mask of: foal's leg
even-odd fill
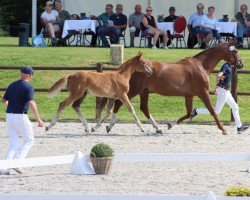
[[[159,128],[156,122],[152,116],[150,115],[148,107],[149,91],[150,90],[146,89],[140,94],[140,108],[141,110],[147,118],[152,125],[156,130],[156,133],[163,134],[163,133]]]
[[[212,106],[210,96],[208,90],[207,90],[201,95],[199,95],[199,98],[202,100],[206,107],[209,111],[210,113],[214,118],[216,122],[217,126],[221,131],[222,129],[222,134],[225,135],[227,134],[227,132],[221,123],[216,113],[215,112],[214,108]]]
[[[106,126],[107,133],[110,132],[110,131],[113,127],[117,121],[117,114],[120,108],[123,104],[121,100],[120,99],[116,99],[115,102],[113,112],[110,123],[108,126]],[[131,99],[137,95],[141,92],[142,88],[138,88],[136,89],[131,87],[128,93],[128,98]],[[143,86],[143,82],[141,85]]]
[[[101,125],[109,116],[112,112],[112,110],[114,103],[115,99],[110,99],[109,98],[107,107],[106,111],[106,115],[100,119],[98,123],[97,122],[96,126],[91,129],[91,132],[93,132],[97,130]]]
[[[106,125],[106,130],[108,134],[113,127],[117,121],[117,115],[118,111],[123,104],[120,99],[116,99],[114,103],[114,108],[110,123],[107,127]]]
[[[185,101],[187,114],[184,116],[178,119],[176,123],[176,121],[170,122],[167,123],[168,127],[168,129],[171,129],[175,124],[179,124],[183,121],[189,118],[190,118],[193,106],[193,97],[185,97]]]
[[[127,94],[125,94],[121,97],[120,98],[121,100],[126,107],[132,114],[134,117],[135,122],[137,126],[141,129],[142,132],[144,132],[144,130],[141,125],[141,123],[138,118],[134,109],[134,108],[130,102],[128,97]]]
[[[56,123],[59,119],[59,117],[63,109],[69,105],[75,100],[74,97],[73,98],[70,94],[66,99],[66,100],[60,103],[55,117],[53,119],[49,124],[49,125],[45,127],[46,132],[47,131],[56,124]]]
[[[84,126],[85,128],[85,130],[88,134],[89,132],[89,130],[88,126],[87,121],[80,111],[80,106],[83,101],[87,95],[87,93],[85,92],[82,97],[81,97],[75,101],[73,102],[72,107],[76,112],[80,120]]]

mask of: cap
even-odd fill
[[[21,68],[21,73],[26,74],[28,74],[33,75],[34,71],[32,67],[28,66],[25,66]]]
[[[56,0],[53,2],[57,2],[62,3],[61,0]]]
[[[47,6],[53,5],[52,1],[47,1],[46,3],[46,7]]]

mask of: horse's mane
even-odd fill
[[[199,53],[192,57],[195,58],[196,58],[203,54],[207,53],[207,52],[216,48],[225,44],[229,44],[228,43],[220,44],[222,43],[218,44],[203,51]]]
[[[136,56],[133,57],[123,63],[117,68],[115,68],[115,71],[117,71],[121,69],[124,65],[134,59]]]

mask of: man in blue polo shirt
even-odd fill
[[[237,129],[238,134],[240,134],[246,130],[248,129],[248,125],[242,124],[240,119],[239,112],[239,107],[232,96],[232,95],[229,90],[230,89],[230,85],[232,73],[232,71],[230,63],[226,62],[227,63],[224,63],[219,72],[216,79],[217,83],[215,91],[215,94],[217,94],[217,99],[215,107],[215,110],[216,114],[219,114],[226,102],[229,105],[232,110],[232,111]],[[198,114],[209,114],[211,113],[207,110],[209,109],[201,108],[197,108],[199,109],[195,109],[192,111],[190,119],[194,117]]]
[[[197,7],[197,12],[194,13],[190,16],[187,27],[189,32],[188,41],[188,46],[189,48],[193,48],[196,45],[197,41],[197,34],[203,33],[201,27],[200,29],[200,25],[203,17],[205,14],[203,11],[204,9],[204,5],[202,3],[198,3],[196,9]],[[207,45],[203,42],[202,41],[201,48],[205,48],[206,46]]]
[[[6,118],[7,132],[9,139],[9,143],[6,155],[6,159],[24,159],[33,145],[34,143],[34,138],[32,126],[27,114],[29,106],[33,112],[39,127],[43,127],[44,123],[40,117],[37,108],[36,104],[34,100],[34,88],[28,83],[32,80],[33,74],[33,70],[30,66],[26,66],[21,68],[21,75],[20,79],[10,84],[7,89],[1,101],[7,106],[6,114]],[[10,169],[1,169],[0,174],[6,175],[10,175]],[[22,170],[19,168],[14,168],[15,172],[22,173]],[[20,138],[18,137],[22,137],[23,142],[19,150]]]

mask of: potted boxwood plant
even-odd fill
[[[108,144],[104,143],[99,143],[95,145],[91,150],[90,156],[92,164],[96,174],[108,174],[111,168],[114,155],[114,151],[113,150]]]

